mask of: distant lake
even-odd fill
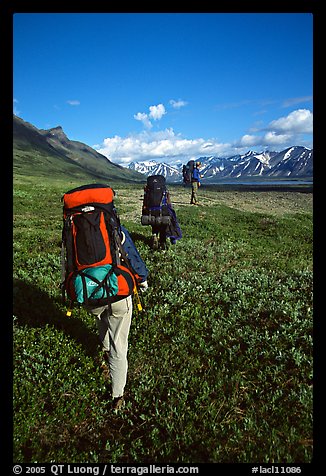
[[[259,191],[288,191],[309,193],[313,193],[313,180],[305,179],[302,180],[298,179],[269,179],[262,180],[248,179],[224,179],[207,181],[203,178],[201,183],[203,188],[210,188],[223,191],[224,190]],[[189,187],[190,189],[190,184],[185,185],[183,182],[171,182],[167,181],[168,184],[176,186]]]
[[[287,191],[309,193],[313,193],[313,180],[302,180],[288,179],[280,180],[274,179],[267,180],[233,179],[226,179],[222,180],[206,181],[203,178],[202,183],[203,189],[208,188],[221,191],[226,190],[253,191]],[[190,188],[190,184],[186,185],[182,183],[170,182],[171,184]]]
[[[228,180],[223,180],[209,181],[205,182],[205,180],[202,180],[202,185],[229,185],[227,184],[234,185],[262,185],[266,186],[271,185],[309,185],[313,186],[313,181],[311,180],[261,180],[263,181],[255,180],[242,180],[232,179]]]

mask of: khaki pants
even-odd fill
[[[128,297],[117,302],[104,306],[96,308],[87,308],[87,310],[96,316],[97,325],[100,339],[103,346],[103,350],[109,352],[109,367],[112,384],[112,397],[115,398],[123,395],[127,379],[128,363],[127,357],[128,347],[128,339],[131,322],[132,312],[132,296]]]
[[[197,203],[198,199],[197,201],[198,182],[192,182],[192,189],[191,202],[189,203],[193,204]]]

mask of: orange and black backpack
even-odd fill
[[[63,219],[61,259],[62,267],[62,292],[63,302],[68,296],[71,305],[75,302],[89,306],[101,306],[124,298],[132,294],[136,288],[139,277],[132,268],[121,243],[121,235],[120,220],[114,204],[114,191],[111,187],[101,184],[91,184],[76,188],[65,193],[62,198],[63,204]]]

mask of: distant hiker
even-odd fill
[[[192,191],[190,204],[199,205],[197,198],[197,193],[198,189],[201,185],[200,180],[202,177],[202,175],[200,175],[200,171],[201,163],[197,161],[193,170],[191,179]]]
[[[144,194],[141,221],[142,225],[150,225],[152,228],[151,246],[154,250],[167,248],[167,239],[170,239],[171,244],[175,244],[178,239],[181,239],[182,235],[180,227],[177,220],[176,214],[172,206],[169,192],[166,187],[166,180],[164,176],[160,175],[154,175],[147,178],[147,183],[144,188]]]
[[[126,228],[122,226],[113,202],[114,192],[112,188],[98,183],[79,187],[64,194],[62,246],[63,281],[62,279],[63,298],[67,294],[71,301],[81,304],[96,317],[98,331],[104,354],[104,358],[109,368],[112,388],[113,410],[118,411],[124,404],[124,391],[127,379],[128,362],[127,358],[129,333],[133,308],[132,294],[138,295],[137,288],[143,291],[148,288],[147,280],[148,271]],[[68,309],[67,316],[72,313]]]

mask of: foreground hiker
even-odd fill
[[[122,226],[113,201],[115,193],[110,186],[99,184],[90,184],[71,190],[63,196],[63,213],[64,223],[62,235],[62,249],[65,254],[63,262],[63,279],[62,284],[63,296],[66,292],[71,301],[81,304],[96,317],[99,336],[103,349],[105,359],[109,367],[112,388],[113,410],[118,410],[123,406],[128,367],[128,341],[133,309],[132,295],[137,292],[137,288],[145,291],[148,287],[147,281],[148,271],[126,228]]]
[[[148,176],[144,192],[141,221],[142,225],[150,225],[152,229],[151,246],[154,250],[161,249],[163,250],[167,248],[167,239],[169,239],[171,244],[175,244],[178,239],[181,239],[182,235],[180,227],[177,220],[176,214],[172,206],[169,190],[167,190],[165,177],[161,175]]]

